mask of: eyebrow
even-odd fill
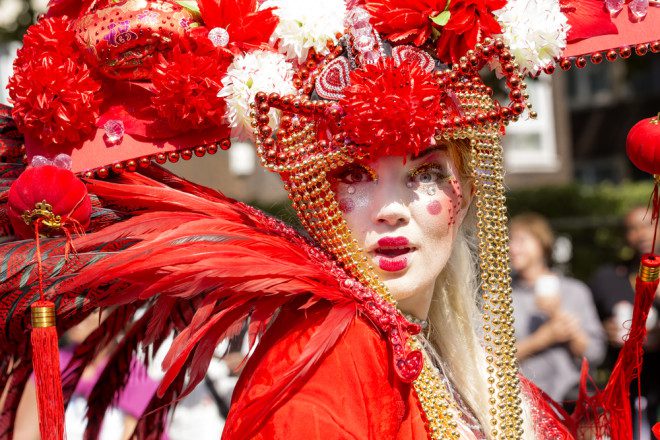
[[[448,148],[444,145],[436,145],[428,148],[420,152],[419,154],[411,156],[411,160],[417,160],[435,151],[446,151],[447,149]]]

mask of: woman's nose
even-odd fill
[[[401,201],[392,201],[377,209],[375,215],[375,223],[384,224],[391,226],[402,226],[408,223],[410,219],[410,214],[408,209]]]
[[[397,185],[385,179],[381,179],[375,186],[371,201],[372,209],[372,220],[377,224],[386,224],[390,226],[397,226],[407,224],[410,220],[410,210],[405,200],[405,196]]]

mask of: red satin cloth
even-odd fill
[[[250,405],[258,399],[275,379],[284,373],[300,354],[311,335],[327,314],[327,308],[317,307],[306,312],[286,310],[281,313],[273,327],[260,342],[254,356],[246,366],[234,392],[233,403],[222,439],[335,439],[414,440],[429,439],[423,417],[413,387],[396,379],[386,341],[371,324],[359,317],[354,320],[345,334],[325,358],[307,382],[296,384],[293,396],[261,420],[260,426],[242,426],[240,405]]]

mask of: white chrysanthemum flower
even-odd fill
[[[260,9],[275,7],[274,14],[279,17],[280,21],[271,38],[273,43],[279,40],[279,50],[286,55],[289,60],[297,59],[301,64],[306,59],[310,48],[314,48],[316,52],[324,55],[328,54],[327,42],[332,41],[335,45],[338,41],[335,34],[343,34],[346,6],[344,0],[325,0],[321,1],[301,0],[266,0],[260,7]]]
[[[503,39],[510,48],[511,52],[522,69],[533,74],[547,66],[554,63],[554,58],[561,56],[566,46],[566,38],[569,27],[566,16],[561,12],[559,0],[509,0],[506,6],[494,13],[501,25]]]
[[[258,50],[241,56],[237,56],[229,67],[225,76],[222,80],[223,87],[217,96],[225,98],[227,105],[227,111],[226,116],[232,128],[232,136],[241,140],[254,140],[254,136],[252,131],[249,104],[253,102],[256,94],[261,91],[268,93],[276,92],[282,95],[291,94],[296,92],[293,82],[293,66],[287,61],[283,55],[275,52]],[[279,120],[276,110],[272,109],[270,115],[273,129]]]

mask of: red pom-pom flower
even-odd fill
[[[50,235],[83,229],[89,225],[91,213],[91,201],[84,183],[80,180],[69,170],[52,165],[45,165],[26,169],[10,187],[8,198],[8,216],[16,235],[21,238],[29,238],[34,237],[35,231],[34,221],[40,221],[40,230]]]
[[[14,74],[8,85],[11,100],[14,105],[12,114],[20,130],[47,145],[66,145],[77,146],[96,129],[95,124],[99,114],[100,98],[100,82],[93,78],[90,69],[82,60],[74,44],[74,36],[62,19],[51,18],[41,20],[30,28],[25,38],[23,48],[19,50],[14,66]]]
[[[412,43],[419,47],[432,40],[436,40],[438,58],[444,62],[455,62],[469,50],[474,48],[477,43],[485,38],[501,32],[500,27],[492,12],[506,6],[506,0],[415,0],[367,0],[365,6],[372,16],[375,28],[389,40],[396,43]]]
[[[387,58],[375,64],[370,64],[351,73],[351,83],[340,102],[345,115],[341,124],[351,140],[367,150],[367,154],[376,157],[388,155],[400,155],[417,154],[429,146],[437,124],[442,114],[442,92],[432,73],[426,71],[417,64],[404,61],[398,66],[392,58]]]
[[[450,4],[450,17],[446,25],[441,29],[437,44],[437,57],[446,62],[450,61],[455,63],[479,42],[485,38],[501,33],[501,28],[493,13],[506,5],[506,0],[452,0]]]
[[[201,28],[192,34],[189,40],[182,43],[173,50],[170,59],[166,59],[161,54],[159,62],[154,68],[152,78],[154,93],[151,103],[160,116],[166,119],[171,126],[178,129],[202,128],[222,125],[224,121],[225,101],[217,96],[222,86],[221,82],[232,59],[231,53],[225,49],[214,47],[207,37],[208,31]]]

